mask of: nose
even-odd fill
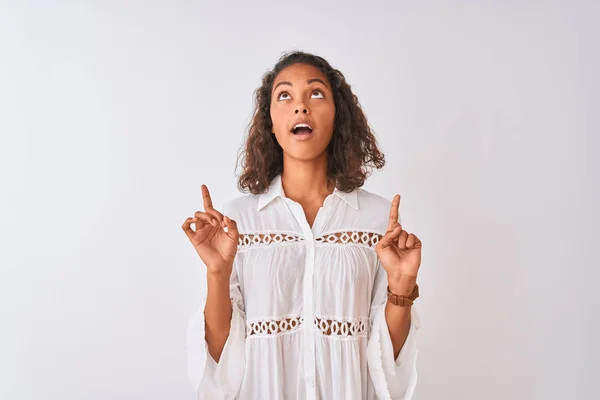
[[[308,110],[306,106],[303,104],[299,104],[301,105],[296,106],[295,110],[295,114],[299,114],[301,112],[305,114],[308,114]]]

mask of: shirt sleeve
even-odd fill
[[[199,301],[196,305],[190,318],[187,333],[187,353],[188,375],[190,381],[196,391],[198,400],[226,400],[233,399],[238,395],[244,373],[245,359],[245,340],[246,335],[245,324],[246,319],[243,298],[240,286],[238,271],[242,256],[238,253],[235,258],[230,281],[230,299],[232,303],[232,315],[230,331],[218,363],[210,355],[205,337],[205,329],[204,308],[206,301],[206,285]]]
[[[417,383],[417,371],[416,364],[418,353],[416,338],[417,331],[420,327],[420,319],[414,304],[411,308],[411,323],[408,336],[397,358],[394,359],[392,343],[385,315],[385,311],[387,300],[387,287],[388,283],[386,271],[378,260],[370,313],[371,327],[367,350],[369,372],[377,398],[381,400],[411,400]]]

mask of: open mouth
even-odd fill
[[[306,124],[298,124],[292,129],[292,133],[296,135],[302,135],[311,134],[313,130],[311,129],[313,128]]]

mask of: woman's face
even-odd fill
[[[331,85],[325,75],[316,67],[304,64],[294,64],[284,69],[275,77],[271,96],[270,113],[273,125],[273,131],[286,156],[305,161],[314,159],[324,153],[333,135],[335,107]],[[310,129],[294,128],[303,123],[308,125]]]

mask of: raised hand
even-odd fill
[[[422,244],[417,236],[404,230],[398,221],[400,201],[400,196],[396,195],[393,200],[390,213],[387,231],[375,248],[379,258],[388,275],[390,287],[397,283],[402,279],[409,280],[416,280],[421,261],[421,252]]]
[[[204,204],[204,212],[200,211],[195,212],[194,217],[190,217],[185,220],[182,226],[183,230],[186,234],[210,273],[219,273],[226,272],[231,273],[231,269],[237,250],[239,234],[236,222],[214,209],[208,188],[202,184],[202,193]],[[192,222],[195,226],[194,230],[191,226]]]

